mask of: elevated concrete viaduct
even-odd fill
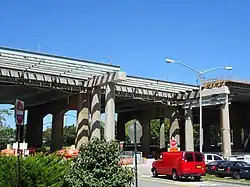
[[[198,98],[199,94],[197,86],[131,76],[126,76],[126,73],[120,71],[120,67],[116,66],[81,60],[44,54],[4,48],[0,48],[0,102],[9,104],[14,103],[15,99],[19,99],[24,100],[28,114],[26,139],[30,147],[42,147],[42,118],[49,113],[53,115],[52,124],[52,139],[51,150],[57,150],[62,148],[63,132],[63,114],[69,110],[77,110],[77,134],[75,143],[77,148],[86,143],[95,137],[100,138],[100,115],[105,112],[105,137],[109,140],[117,139],[122,141],[125,137],[125,123],[132,119],[136,119],[140,121],[143,127],[142,148],[145,157],[150,153],[150,125],[149,121],[152,119],[161,119],[161,124],[164,118],[169,118],[171,122],[170,136],[176,139],[182,150],[194,150],[193,133],[193,124],[199,124],[198,117]],[[204,89],[201,93],[203,97],[204,115],[203,127],[204,131],[204,150],[209,150],[210,142],[206,135],[207,129],[211,124],[216,123],[221,124],[222,144],[222,151],[227,155],[231,155],[230,134],[230,128],[234,129],[233,137],[234,143],[234,147],[242,147],[240,143],[241,138],[239,138],[240,130],[236,130],[240,125],[244,127],[245,137],[244,148],[249,150],[249,145],[248,141],[250,138],[248,124],[248,104],[243,102],[249,98],[250,88],[248,85],[243,89],[242,84],[225,81],[224,82],[204,85]],[[164,136],[164,127],[162,124],[161,133],[161,148],[165,147]],[[118,113],[117,128],[117,137],[115,137],[115,113]]]

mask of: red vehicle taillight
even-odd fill
[[[217,166],[216,168],[216,166],[212,166],[212,171],[216,171]]]
[[[230,172],[230,167],[227,167],[227,170],[225,171]]]

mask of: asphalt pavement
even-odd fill
[[[180,187],[211,187],[215,186],[222,187],[244,187],[243,185],[229,184],[217,182],[201,181],[202,182],[184,181],[173,181],[169,179],[165,178],[154,178],[150,176],[140,176],[139,179],[138,183],[138,187],[175,187],[173,186]]]
[[[158,177],[156,178],[152,177],[151,170],[150,172],[151,164],[150,162],[149,164],[139,165],[138,168],[138,187],[211,187],[215,186],[222,187],[244,187],[244,185],[231,184],[227,183],[223,183],[215,181],[205,181],[195,182],[190,180],[188,181],[174,181],[166,177]],[[133,187],[135,186],[134,184]]]

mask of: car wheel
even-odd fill
[[[201,179],[201,177],[199,176],[195,177],[194,176],[194,181],[200,181]]]
[[[153,168],[152,171],[153,177],[158,177],[158,174],[155,168]]]
[[[240,174],[238,173],[234,173],[234,178],[237,180],[241,179],[240,178]]]
[[[176,181],[177,179],[178,181],[178,176],[176,170],[173,170],[172,173],[172,180]]]

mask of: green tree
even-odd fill
[[[12,114],[10,110],[6,109],[1,109],[0,112],[0,147],[1,149],[5,147],[9,143],[13,143],[15,135],[15,133],[14,129],[7,125],[6,122],[6,117],[11,115]]]
[[[65,126],[63,130],[63,138],[64,146],[70,146],[75,144],[76,131],[76,127],[73,125],[69,126]]]
[[[63,142],[64,146],[70,146],[75,144],[76,130],[76,129],[75,125],[71,125],[69,126],[65,126],[63,130]],[[44,146],[50,146],[51,142],[51,133],[52,129],[51,128],[47,128],[44,132],[43,130],[43,136]],[[102,120],[100,129],[101,133],[101,139],[104,139],[104,128],[105,124]]]
[[[52,129],[51,128],[47,128],[44,132],[43,130],[43,138],[44,146],[50,146],[51,142],[51,133]]]
[[[158,119],[154,119],[150,121],[150,130],[151,144],[154,145],[159,145],[160,131],[160,120]],[[164,122],[165,126],[165,141],[168,142],[169,142],[169,136],[170,124],[170,120],[166,118],[165,118]],[[130,144],[131,141],[128,135],[128,127],[132,124],[134,120],[129,120],[125,125],[125,144]]]
[[[158,119],[152,119],[154,120],[150,120],[150,131],[151,141],[151,145],[159,145],[160,135],[160,120]]]
[[[0,126],[3,126],[7,124],[5,124],[6,122],[6,117],[12,115],[12,112],[10,110],[6,109],[0,109]]]
[[[110,141],[95,139],[80,148],[80,154],[77,158],[75,162],[72,164],[65,177],[66,182],[72,187],[82,187],[80,186],[89,187],[130,187],[133,180],[133,172],[128,168],[121,166],[119,163],[121,156],[121,151],[120,147],[118,143],[114,141]]]

